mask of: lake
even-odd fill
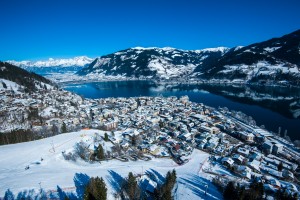
[[[267,129],[277,133],[280,126],[281,128],[281,136],[286,129],[288,134],[292,140],[300,140],[300,88],[280,87],[250,86],[240,86],[208,85],[202,84],[198,85],[168,84],[159,85],[150,81],[111,81],[109,82],[98,82],[74,84],[69,84],[64,86],[64,89],[78,94],[86,98],[128,97],[149,96],[156,96],[160,95],[165,96],[175,96],[179,97],[184,95],[188,95],[191,101],[205,104],[212,107],[226,107],[231,110],[240,111],[254,118],[258,125],[264,125]]]

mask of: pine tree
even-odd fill
[[[6,200],[14,200],[14,196],[12,192],[8,189],[5,193],[5,194],[3,199]]]
[[[127,180],[125,184],[125,190],[130,200],[137,199],[139,199],[139,190],[138,185],[136,179],[132,173],[133,172],[129,172]]]
[[[176,183],[177,175],[176,171],[174,168],[172,171],[172,179],[174,185]]]
[[[110,139],[108,139],[108,134],[105,132],[104,137],[104,139],[106,142]]]
[[[67,128],[65,122],[63,122],[61,129],[62,134],[63,133],[66,133],[67,132]]]
[[[225,188],[224,193],[223,191],[223,196],[225,200],[231,200],[237,198],[236,193],[236,188],[234,184],[234,182],[230,181]]]
[[[97,158],[101,160],[103,160],[105,157],[103,148],[101,144],[100,143],[97,149]]]
[[[107,198],[107,190],[106,185],[102,177],[101,178],[97,177],[95,178],[91,178],[85,190],[84,199],[85,200],[106,200]]]
[[[161,199],[166,200],[172,200],[172,196],[171,191],[170,189],[167,189],[163,192],[162,197]]]

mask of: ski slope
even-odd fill
[[[100,163],[90,163],[79,160],[76,162],[64,160],[61,152],[71,150],[75,143],[95,134],[95,133],[104,134],[104,132],[97,130],[81,130],[83,131],[63,134],[48,138],[30,142],[1,146],[0,147],[0,196],[4,196],[5,191],[8,189],[12,190],[15,195],[24,190],[34,189],[35,191],[39,190],[40,186],[47,191],[55,191],[58,186],[67,192],[75,191],[74,181],[73,180],[75,173],[81,173],[86,174],[91,177],[99,176],[104,178],[108,189],[108,199],[114,199],[113,195],[115,191],[114,187],[111,183],[114,178],[112,174],[118,174],[125,179],[130,171],[135,174],[139,174],[149,172],[164,176],[169,170],[176,169],[177,175],[177,184],[175,187],[175,199],[220,199],[222,196],[205,176],[203,173],[199,173],[203,164],[207,159],[209,154],[195,149],[189,158],[191,160],[183,166],[179,166],[169,158],[154,158],[150,161],[134,161],[124,162],[116,160],[105,161]],[[207,186],[208,188],[207,195],[204,194]],[[24,170],[26,166],[30,166],[28,170]]]

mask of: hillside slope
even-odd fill
[[[41,87],[42,87],[42,85],[46,84],[53,85],[53,83],[49,80],[41,76],[31,72],[29,72],[25,70],[13,65],[6,62],[1,62],[0,60],[0,78],[3,79],[13,82],[24,87],[26,93],[27,92],[31,92],[35,91]],[[2,81],[2,85],[4,86],[3,83]],[[43,83],[45,84],[41,84],[42,83]]]
[[[203,66],[209,66],[209,63],[216,59],[221,58],[221,56],[229,50],[229,48],[224,47],[191,51],[169,48],[147,48],[137,47],[124,50],[95,59],[89,66],[84,68],[77,73],[80,75],[87,75],[96,74],[100,76],[117,76],[141,78],[173,79],[180,78],[192,75],[196,68]]]
[[[188,80],[194,79],[199,80],[208,80],[215,79],[221,81],[236,81],[246,83],[256,82],[263,83],[287,83],[299,86],[300,74],[299,68],[300,64],[300,29],[294,32],[283,36],[279,38],[275,38],[262,42],[253,44],[243,47],[237,47],[231,48],[222,47],[197,50],[183,50],[172,48],[145,48],[139,47],[127,49],[97,58],[89,65],[80,70],[77,74],[81,76],[87,76],[93,78],[105,79],[110,76],[118,78],[138,78],[156,80],[179,80],[183,79]]]

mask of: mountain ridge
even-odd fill
[[[21,61],[9,60],[5,62],[7,62],[16,66],[24,68],[35,67],[67,67],[74,66],[83,67],[88,64],[95,60],[86,56],[76,56],[78,57],[68,58],[56,59],[50,58],[47,60],[30,61],[26,60],[25,61]]]
[[[139,78],[155,80],[175,80],[186,79],[209,80],[213,79],[221,81],[234,81],[246,83],[256,82],[263,83],[280,83],[287,82],[294,85],[299,85],[300,75],[299,67],[300,65],[300,29],[284,36],[248,45],[243,47],[239,46],[231,48],[224,47],[210,48],[199,50],[185,50],[168,47],[161,48],[155,47],[136,47],[123,50],[96,58],[92,63],[77,72],[78,75],[101,79],[110,76],[120,78]]]

